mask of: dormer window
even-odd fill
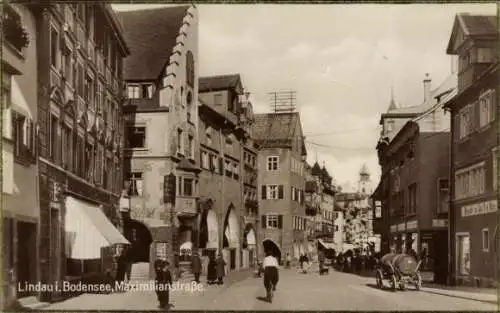
[[[151,83],[144,83],[140,84],[128,84],[127,86],[127,90],[128,98],[131,99],[151,99],[153,96],[153,84]]]

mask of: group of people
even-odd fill
[[[375,269],[377,262],[381,257],[380,253],[376,253],[369,251],[363,254],[360,250],[356,249],[355,251],[349,250],[343,253],[339,253],[336,257],[334,263],[336,264],[337,270],[344,272],[356,273],[360,273],[364,271],[371,271]]]

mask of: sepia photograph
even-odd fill
[[[2,264],[1,312],[89,311],[498,311],[500,272],[500,212],[498,208],[500,161],[499,3],[492,2],[460,3],[237,3],[61,1],[22,2],[5,0],[1,6],[2,191],[1,196]]]

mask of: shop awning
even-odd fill
[[[97,259],[101,258],[101,248],[110,246],[116,244],[131,244],[115,227],[109,220],[99,207],[76,199],[72,197],[67,197],[65,202],[66,206],[65,224],[66,240],[66,256],[69,258],[82,260],[87,259]]]
[[[331,249],[335,250],[335,244],[331,243],[324,242],[322,239],[318,239],[319,244],[322,246],[323,246],[323,248],[327,249]]]

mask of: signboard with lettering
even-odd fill
[[[400,231],[404,231],[405,229],[405,223],[401,223],[397,225],[397,230]]]
[[[414,221],[407,222],[406,229],[408,230],[412,230],[418,228],[418,221],[414,220]]]
[[[433,219],[432,222],[432,227],[447,227],[448,225],[448,220],[444,219]]]
[[[492,200],[490,201],[482,202],[464,206],[461,209],[461,216],[463,217],[467,217],[487,214],[497,212],[498,208],[497,204],[497,200]]]
[[[176,211],[181,214],[184,213],[193,214],[197,214],[196,199],[194,198],[178,198],[177,201],[176,207]]]
[[[165,178],[164,179],[163,198],[164,203],[170,203],[175,204],[176,192],[176,179],[175,174],[171,173],[163,177]]]

